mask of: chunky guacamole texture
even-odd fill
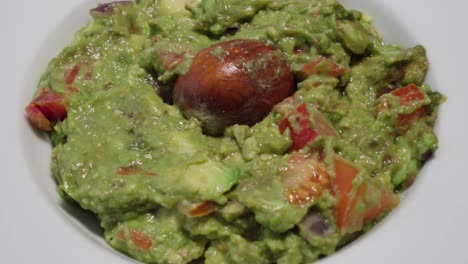
[[[96,214],[104,231],[105,239],[112,247],[141,261],[151,263],[311,263],[334,252],[368,230],[398,204],[399,194],[411,185],[422,166],[437,148],[438,142],[433,130],[438,108],[444,97],[423,82],[429,66],[423,46],[408,48],[383,43],[368,17],[358,11],[347,10],[334,0],[206,0],[197,1],[141,0],[134,2],[116,2],[91,11],[92,20],[76,34],[74,40],[50,63],[39,84],[40,91],[60,95],[66,110],[66,117],[53,124],[51,135],[53,143],[52,171],[63,197]],[[263,41],[280,49],[290,64],[297,84],[293,95],[274,107],[262,121],[252,126],[234,125],[225,130],[223,136],[213,137],[204,134],[198,120],[185,118],[170,98],[176,78],[185,73],[196,53],[214,44],[233,39],[253,39]]]

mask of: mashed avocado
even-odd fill
[[[43,130],[50,130],[53,146],[52,169],[61,195],[98,215],[109,245],[146,263],[309,263],[331,254],[370,228],[398,204],[399,193],[410,186],[421,168],[437,148],[437,139],[433,131],[438,109],[444,97],[423,82],[429,66],[423,46],[408,48],[384,44],[368,18],[358,11],[347,10],[334,0],[203,0],[194,2],[163,0],[140,0],[135,2],[124,1],[101,5],[91,11],[92,21],[77,33],[73,41],[50,63],[39,84],[39,92],[26,110],[32,123]],[[172,102],[172,90],[178,77],[186,73],[197,53],[214,44],[238,39],[262,41],[279,49],[290,66],[295,78],[294,94],[275,106],[263,120],[251,126],[236,124],[225,129],[221,136],[206,136],[198,119],[186,117]],[[223,57],[223,50],[214,49],[212,55]]]

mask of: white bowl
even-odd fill
[[[31,129],[25,118],[24,108],[32,97],[39,77],[46,67],[49,60],[55,56],[71,41],[73,34],[89,20],[88,10],[96,5],[98,1],[25,0],[2,3],[3,13],[0,18],[2,34],[0,64],[3,92],[1,113],[4,121],[2,129],[2,163],[5,169],[2,175],[0,197],[1,212],[0,219],[0,263],[131,263],[135,261],[111,249],[104,241],[97,222],[92,215],[64,203],[57,194],[49,168],[51,147],[47,138]],[[398,0],[341,0],[345,6],[363,11],[371,16],[387,42],[409,46],[421,44],[427,48],[432,67],[427,81],[433,88],[446,94],[449,100],[442,107],[437,127],[440,140],[440,148],[433,159],[424,168],[413,187],[405,194],[400,206],[396,209],[373,230],[336,254],[321,261],[325,264],[352,263],[468,263],[468,255],[463,251],[468,242],[468,210],[466,192],[468,181],[466,158],[468,127],[465,116],[468,112],[464,102],[468,95],[468,89],[464,88],[465,64],[468,60],[465,44],[468,40],[467,30],[468,20],[464,13],[468,8],[468,2],[460,0],[434,1],[414,0],[410,1]]]

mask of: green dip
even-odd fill
[[[46,92],[62,99],[67,114],[51,124],[53,146],[52,168],[61,196],[98,215],[106,241],[114,248],[146,263],[309,263],[331,254],[370,228],[397,205],[399,193],[409,187],[423,165],[437,148],[437,139],[433,131],[438,109],[444,97],[423,83],[428,67],[425,49],[421,46],[410,48],[383,44],[369,17],[357,11],[347,10],[333,0],[202,0],[185,6],[184,1],[142,0],[101,6],[91,12],[93,20],[77,33],[73,41],[50,63],[39,84],[40,91],[27,113],[34,124],[34,109],[50,119],[52,106],[43,106],[38,98]],[[170,96],[175,80],[187,71],[193,56],[213,44],[233,39],[253,39],[263,41],[280,49],[291,66],[297,84],[294,95],[274,107],[268,116],[254,126],[236,125],[227,128],[221,137],[206,136],[196,118],[186,119],[178,108],[170,104]]]

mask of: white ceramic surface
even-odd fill
[[[87,10],[96,5],[98,0],[26,0],[2,2],[2,15],[0,19],[0,70],[2,93],[0,114],[3,121],[1,133],[1,157],[3,172],[0,179],[0,263],[132,263],[133,261],[109,248],[104,242],[92,216],[66,205],[55,192],[55,184],[50,175],[50,145],[45,137],[34,132],[26,121],[23,108],[33,96],[38,78],[48,63],[72,38],[75,31],[85,24],[89,18]],[[464,150],[468,148],[466,137],[468,133],[466,100],[468,93],[465,81],[468,57],[467,49],[468,1],[462,0],[435,1],[431,0],[341,0],[348,7],[362,10],[372,17],[387,41],[409,46],[422,43],[427,49],[432,68],[427,82],[448,96],[448,101],[443,105],[437,127],[440,139],[440,148],[435,158],[425,166],[419,178],[398,207],[372,231],[338,253],[319,262],[323,264],[352,263],[366,264],[377,263],[468,263],[468,256],[465,249],[468,245],[468,200],[466,191],[468,184],[468,160]]]

